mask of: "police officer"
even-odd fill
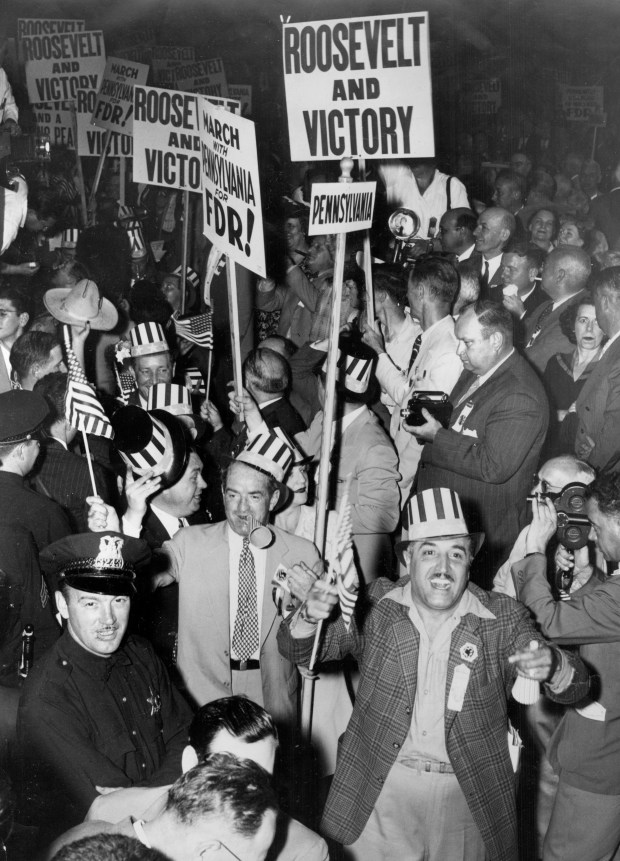
[[[78,534],[53,543],[41,555],[42,568],[57,584],[56,603],[64,624],[63,635],[36,664],[24,688],[18,716],[18,734],[25,754],[39,765],[39,788],[49,787],[52,778],[55,799],[63,792],[62,813],[54,821],[54,835],[82,819],[98,793],[97,787],[126,787],[134,785],[167,785],[181,775],[181,758],[191,714],[184,700],[171,684],[164,667],[147,641],[133,636],[125,637],[134,585],[134,567],[149,558],[145,542],[111,532]]]

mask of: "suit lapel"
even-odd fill
[[[264,587],[261,620],[261,632],[260,636],[261,647],[269,635],[278,617],[277,610],[273,600],[271,579],[279,564],[285,565],[292,564],[294,560],[289,559],[289,547],[284,532],[274,529],[275,539],[271,546],[267,550],[265,570]]]

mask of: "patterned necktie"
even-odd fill
[[[489,267],[489,263],[486,259],[484,262],[484,271],[481,277],[481,286],[482,290],[487,290],[489,283],[489,274],[490,276]]]
[[[248,538],[244,538],[239,564],[238,603],[232,642],[232,649],[241,661],[249,660],[259,647],[259,636],[256,583],[254,559],[250,547]]]
[[[539,316],[538,321],[534,330],[526,346],[527,349],[532,346],[536,340],[540,333],[544,323],[546,319],[550,314],[553,309],[553,302],[549,302],[549,303],[544,309]]]
[[[408,367],[408,375],[411,370],[419,353],[421,345],[422,337],[422,333],[420,333],[415,340],[413,345],[410,359]]]

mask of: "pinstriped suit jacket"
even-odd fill
[[[469,585],[469,589],[497,618],[485,620],[468,613],[452,634],[446,687],[445,738],[450,760],[492,861],[517,861],[515,782],[506,740],[507,702],[516,674],[506,658],[535,639],[541,640],[526,609],[513,599]],[[340,617],[327,626],[319,657],[323,661],[336,660],[352,653],[360,662],[361,678],[352,718],[340,742],[336,770],[325,810],[321,831],[346,845],[358,839],[409,731],[416,692],[419,635],[404,606],[386,595],[395,584],[383,578],[370,584],[364,623],[357,619],[348,633]],[[475,644],[478,656],[468,665],[471,673],[461,712],[446,707],[455,667],[463,662],[459,651],[466,644]],[[281,652],[290,660],[303,665],[308,663],[314,638],[294,640],[286,624],[282,624],[277,638]],[[564,653],[576,670],[570,687],[564,694],[553,698],[563,702],[576,702],[588,692],[588,672],[578,658]],[[409,576],[395,585],[408,588]]]

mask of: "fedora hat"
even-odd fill
[[[484,540],[484,532],[471,533],[466,525],[460,500],[456,492],[447,488],[429,488],[411,497],[408,501],[405,511],[406,539],[396,544],[396,551],[400,560],[404,563],[403,551],[414,541],[463,537],[471,537],[473,544],[472,550],[473,556],[477,554]]]
[[[127,405],[117,410],[112,417],[111,422],[115,433],[114,444],[122,459],[136,474],[143,475],[149,471],[162,478],[162,490],[172,486],[181,478],[188,462],[192,443],[189,431],[178,418],[162,410],[147,411],[135,405]]]
[[[112,303],[100,295],[99,290],[95,282],[89,279],[83,279],[71,288],[54,288],[47,291],[44,295],[44,302],[45,306],[52,316],[60,322],[72,325],[89,322],[92,330],[108,331],[114,328],[118,321],[118,312]]]

